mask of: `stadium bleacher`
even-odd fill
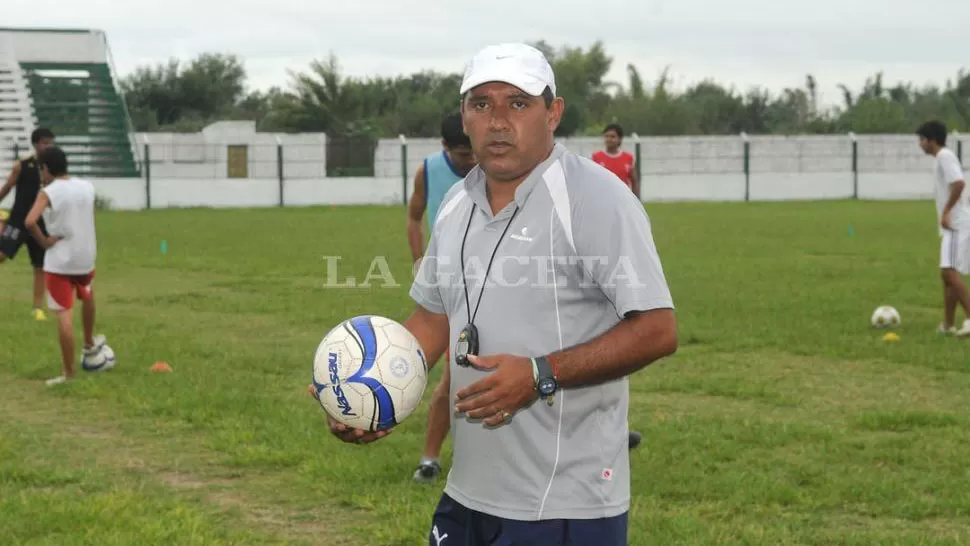
[[[105,34],[97,30],[0,28],[0,147],[0,168],[7,168],[15,158],[29,153],[29,135],[35,126],[49,127],[56,133],[58,142],[72,157],[72,171],[80,175],[105,178],[139,177],[140,173],[138,150],[134,145],[133,129],[113,66]]]

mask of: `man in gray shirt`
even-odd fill
[[[447,347],[452,347],[451,397],[456,403],[453,421],[454,456],[445,491],[433,517],[429,541],[432,546],[502,544],[627,545],[630,480],[628,446],[628,375],[677,350],[677,334],[672,301],[643,205],[613,173],[555,143],[553,135],[565,105],[556,95],[554,72],[540,51],[520,43],[486,47],[469,62],[461,88],[463,122],[479,163],[443,200],[429,245],[410,292],[418,307],[404,323],[422,344],[429,362],[436,362]],[[367,443],[388,434],[350,429],[331,421],[331,431],[346,442]]]

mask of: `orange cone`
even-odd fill
[[[163,372],[165,373],[172,372],[172,369],[169,364],[163,361],[158,361],[151,367],[151,371],[155,373],[159,373]]]

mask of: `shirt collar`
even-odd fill
[[[549,156],[535,167],[526,179],[522,181],[516,189],[514,197],[514,202],[519,208],[523,207],[528,198],[549,167],[559,160],[565,150],[564,146],[557,142]],[[477,206],[491,216],[491,207],[488,202],[486,191],[485,175],[480,166],[476,166],[465,179],[464,184],[469,196]]]

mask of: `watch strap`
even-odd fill
[[[533,359],[535,369],[534,373],[536,382],[537,384],[540,379],[549,378],[555,379],[552,367],[550,363],[546,357],[538,357]]]

